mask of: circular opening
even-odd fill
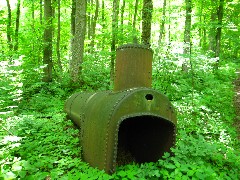
[[[145,97],[146,99],[150,101],[153,100],[153,95],[151,94],[147,94]]]

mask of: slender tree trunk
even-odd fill
[[[219,57],[220,53],[221,38],[222,22],[223,18],[223,14],[224,0],[220,0],[220,2],[217,13],[218,17],[218,24],[217,28],[216,41],[216,51],[215,56],[218,57]]]
[[[124,23],[122,22],[124,22],[124,18],[125,6],[126,3],[125,0],[123,0],[121,8],[121,13],[120,28],[121,36],[124,36],[123,32],[124,34],[124,26],[123,28]],[[119,43],[121,43],[122,44],[124,40],[123,39],[119,39]]]
[[[15,39],[14,50],[17,51],[18,49],[18,36],[19,28],[20,14],[20,2],[21,4],[20,0],[18,0],[17,6],[16,21],[15,35]]]
[[[170,47],[171,41],[171,15],[170,8],[171,4],[170,6],[171,2],[171,0],[169,0],[168,5],[168,10],[169,8],[168,15],[168,43],[169,41],[168,52]]]
[[[38,36],[37,38],[38,42],[39,43],[35,43],[34,41],[33,46],[34,46],[38,47],[34,49],[37,49],[38,55],[37,53],[38,64],[41,64],[42,62],[42,49],[44,45],[43,46],[44,41],[43,43],[43,38]],[[39,16],[39,20],[41,27],[43,24],[43,0],[39,0],[39,12],[40,12]],[[34,9],[32,13],[33,21],[33,26],[34,24]],[[34,34],[36,31],[35,27],[32,28],[34,28],[33,30]],[[33,4],[33,9],[34,7],[34,1],[32,2]],[[33,52],[33,56],[35,55]]]
[[[71,33],[73,37],[75,34],[75,23],[76,9],[76,0],[72,0],[72,4],[71,19]]]
[[[32,7],[31,8],[32,14],[31,12],[32,16],[32,25],[31,23],[32,29],[32,33],[36,34],[35,33],[35,17],[34,12],[35,14],[35,9],[34,2],[32,2]],[[32,44],[32,52],[35,52],[35,41],[33,41]]]
[[[87,13],[87,38],[90,39],[91,39],[91,13],[89,10]],[[91,1],[89,0],[87,0],[87,2],[91,8]]]
[[[158,42],[159,48],[160,46],[162,41],[163,35],[164,37],[165,27],[164,29],[166,18],[166,0],[164,0],[163,5],[163,11],[161,24],[160,29],[159,39]]]
[[[44,19],[46,23],[45,26],[43,39],[44,43],[43,56],[43,64],[47,65],[46,66],[43,70],[44,70],[44,74],[43,81],[46,82],[51,82],[52,80],[52,70],[53,66],[52,57],[52,34],[53,30],[52,25],[52,7],[51,0],[44,0]]]
[[[31,15],[32,13],[32,29],[34,32],[35,28],[35,16],[34,12],[35,14],[35,9],[34,2],[32,2],[31,12],[32,10]]]
[[[114,75],[115,67],[114,69],[115,63],[115,58],[116,42],[116,37],[118,33],[117,31],[118,27],[118,21],[119,5],[119,0],[114,0],[113,2],[113,6],[112,23],[112,35],[111,50],[112,54],[111,52],[111,63],[110,68],[111,66],[110,74],[110,78],[112,83],[114,80]]]
[[[79,82],[80,81],[81,83],[80,75],[81,77],[82,64],[83,60],[84,48],[84,42],[86,31],[86,17],[87,1],[85,0],[76,0],[76,8],[75,27],[75,32],[72,49],[72,58],[70,62],[70,74],[73,85],[78,87],[80,85]]]
[[[192,7],[191,0],[185,0],[186,8],[185,24],[184,39],[184,52],[182,53],[186,54],[189,54],[190,50],[191,33],[191,19]]]
[[[35,25],[35,4],[36,3],[32,2],[31,10],[32,20],[31,26],[32,30],[31,28],[32,31],[31,31],[34,37],[36,35],[36,36],[36,40],[32,41],[32,48],[31,55],[34,60],[37,60],[33,62],[39,63],[38,64],[38,65],[42,64],[42,41],[43,39],[37,35],[36,34]]]
[[[143,0],[142,18],[142,42],[143,44],[149,46],[150,48],[151,31],[152,12],[153,10],[153,4],[152,0]]]
[[[52,20],[54,20],[56,16],[55,8],[57,7],[57,1],[59,0],[50,0],[52,1],[51,5],[52,3]],[[56,29],[53,23],[52,25],[52,42],[54,40],[55,42],[55,31]],[[53,64],[53,69],[55,72],[54,65],[54,61]],[[54,54],[51,55],[54,57]],[[53,46],[52,48],[54,48]]]
[[[121,26],[123,26],[124,17],[125,5],[125,3],[126,5],[125,0],[123,0],[123,3],[121,9]]]
[[[71,55],[69,56],[72,56],[74,40],[75,30],[75,24],[76,10],[76,0],[72,0],[71,9],[72,7],[71,16],[71,37],[70,42],[71,40],[70,45],[70,53]],[[70,69],[70,64],[69,67]]]
[[[202,46],[204,50],[207,50],[207,31],[205,26],[203,29],[203,45]],[[206,24],[206,16],[205,14],[203,18],[205,19],[203,19],[203,23]]]
[[[102,0],[102,8],[101,6],[102,14],[102,20],[105,20],[105,5],[104,0]]]
[[[101,19],[102,25],[102,31],[103,33],[106,28],[105,12],[105,4],[104,0],[102,0],[101,15],[101,17],[102,21]],[[102,50],[104,50],[106,43],[105,42],[105,38],[102,39],[101,47],[102,45]]]
[[[208,49],[213,51],[215,54],[216,50],[216,18],[217,18],[215,6],[215,0],[211,0],[211,4],[212,8],[211,13],[211,22],[210,26],[211,26],[209,33],[209,47]]]
[[[43,10],[42,5],[43,7],[42,3],[43,4],[42,0],[39,1],[40,7],[40,22],[41,26],[43,23],[42,18],[43,20],[42,16],[43,18]],[[34,3],[34,2],[33,1],[33,3]]]
[[[126,5],[125,0],[123,0],[123,3],[121,7],[121,30],[123,30],[123,25],[124,17],[125,5],[125,3]]]
[[[94,44],[94,42],[96,34],[95,35],[96,27],[96,23],[98,18],[99,12],[99,0],[96,0],[96,7],[94,17],[92,21],[92,34],[90,46],[91,46],[91,52],[93,52],[95,42]]]
[[[94,15],[93,14],[92,11],[90,12],[90,38],[92,37],[93,33],[92,30],[94,29],[92,27],[93,27],[93,20],[94,20]],[[94,7],[94,2],[93,2],[94,0],[92,0],[90,1],[90,6]],[[95,1],[96,1],[96,0]]]
[[[61,22],[60,24],[61,20],[60,15],[61,15],[60,13],[61,7],[60,0],[58,0],[58,9],[57,7],[58,15],[58,21],[57,36],[56,49],[57,57],[57,61],[58,67],[61,73],[62,71],[62,66],[60,56],[60,40],[61,36],[60,32],[61,34],[61,28],[60,30],[61,26]]]
[[[11,7],[9,1],[10,0],[6,0],[7,4],[8,12],[7,29],[7,41],[9,48],[9,50],[12,50],[13,47],[12,42],[12,31],[11,27],[12,21],[12,16]]]
[[[136,20],[138,8],[139,0],[136,0],[135,3],[135,7],[133,21],[133,28],[135,32],[136,26]]]
[[[203,10],[203,4],[204,6],[203,1],[204,0],[201,0],[201,6],[199,14],[201,14],[199,16],[199,20],[200,26],[198,31],[199,37],[199,47],[203,47],[203,23],[202,19],[203,13],[202,14]]]
[[[192,5],[191,0],[185,0],[186,9],[185,22],[184,38],[184,42],[183,53],[187,55],[189,55],[191,54],[191,21]],[[186,60],[182,65],[182,69],[184,72],[188,72],[188,64],[190,63],[192,69],[191,57],[190,55],[189,59],[189,61]]]

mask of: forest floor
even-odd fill
[[[237,76],[236,80],[234,82],[236,95],[235,96],[235,103],[234,101],[235,105],[236,113],[235,125],[237,129],[238,135],[238,139],[240,139],[240,70],[239,68],[236,72]]]

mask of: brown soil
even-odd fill
[[[234,102],[235,104],[236,116],[234,125],[236,126],[238,134],[238,139],[240,139],[240,68],[238,71],[237,69],[236,75],[237,73],[237,77],[235,81],[234,80],[235,90],[236,93]]]

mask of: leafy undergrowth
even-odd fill
[[[232,82],[234,78],[235,64],[224,64],[220,66],[218,70],[213,71],[210,65],[204,69],[205,65],[200,61],[195,66],[195,70],[194,74],[188,73],[183,73],[178,66],[173,63],[169,63],[164,70],[154,69],[153,75],[153,81],[154,88],[159,90],[168,95],[176,108],[178,123],[177,141],[176,146],[172,148],[173,156],[168,153],[164,154],[163,159],[153,163],[137,164],[132,163],[124,166],[117,167],[117,171],[113,175],[109,175],[97,169],[91,167],[86,163],[81,160],[81,148],[79,144],[79,129],[75,127],[73,123],[65,118],[66,116],[62,111],[65,97],[64,92],[57,84],[47,87],[44,86],[41,90],[19,105],[20,109],[1,112],[0,124],[2,127],[0,131],[0,165],[1,170],[0,179],[69,179],[73,180],[84,179],[152,179],[214,179],[240,179],[240,158],[239,143],[237,139],[236,130],[232,125],[235,114],[232,100],[234,95]]]

